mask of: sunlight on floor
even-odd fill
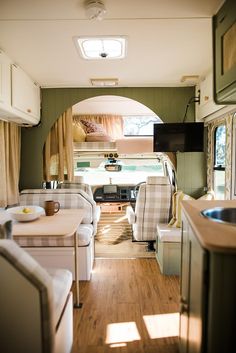
[[[106,226],[106,229],[103,229],[101,232],[101,234],[106,234],[110,232],[111,230],[110,226]]]
[[[170,337],[178,336],[179,332],[179,313],[172,313],[168,314],[148,315],[143,316],[144,321],[149,335],[151,339]]]
[[[127,216],[125,215],[121,217],[115,220],[114,219],[114,223],[119,223],[125,220],[126,218],[127,220]]]
[[[107,325],[106,341],[105,342],[106,344],[110,344],[111,347],[118,347],[125,346],[126,342],[130,342],[141,339],[136,325],[135,322],[123,322],[121,323],[114,323]]]

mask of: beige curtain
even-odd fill
[[[19,186],[20,160],[20,128],[17,124],[0,121],[0,173],[1,177],[0,186],[0,207],[4,207],[12,205],[17,204],[19,200]]]
[[[81,119],[94,122],[98,124],[101,124],[106,132],[111,138],[115,140],[123,137],[123,117],[119,115],[105,114],[93,115],[89,115],[85,114],[87,115],[74,115],[72,119],[76,122],[80,120]]]
[[[73,144],[72,121],[72,108],[70,108],[62,114],[58,119],[52,128],[47,138],[44,148],[44,177],[46,181],[56,180],[61,181],[65,180],[74,181],[73,151]]]

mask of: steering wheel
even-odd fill
[[[144,184],[146,182],[141,182],[137,184],[136,184],[133,190],[134,192],[135,200],[137,198],[138,192],[141,184]]]

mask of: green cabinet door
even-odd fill
[[[228,253],[227,254],[211,252],[209,264],[210,272],[210,280],[208,300],[208,325],[207,330],[208,334],[207,339],[207,353],[231,353],[236,352],[236,255]]]
[[[205,343],[205,337],[207,301],[208,273],[207,271],[208,265],[208,256],[206,251],[201,247],[196,238],[184,215],[183,216],[182,232],[181,273],[180,314],[180,353],[201,353]]]
[[[214,99],[217,104],[236,104],[236,38],[236,0],[226,0],[218,12],[213,18],[213,55],[214,89]]]

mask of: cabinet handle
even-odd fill
[[[180,314],[187,313],[188,313],[189,309],[189,307],[186,301],[182,300],[181,299],[180,306],[180,311],[179,309],[180,313]]]
[[[27,112],[30,113],[31,113],[31,109],[27,109]]]

